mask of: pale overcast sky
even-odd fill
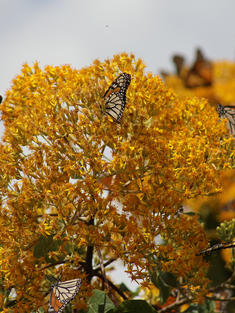
[[[89,65],[96,58],[103,60],[121,52],[130,52],[143,59],[147,66],[147,70],[157,74],[161,69],[172,70],[171,56],[175,53],[183,53],[191,62],[196,47],[201,47],[207,56],[212,59],[222,59],[235,60],[235,0],[120,0],[0,0],[0,94],[4,96],[5,91],[10,88],[11,80],[20,72],[22,65],[26,62],[31,64],[37,60],[41,66],[69,64],[77,68]],[[120,281],[124,278],[117,272],[116,278]]]
[[[191,60],[196,47],[202,47],[206,55],[213,59],[235,59],[235,0],[117,0],[0,0],[0,85],[0,94],[4,95],[5,90],[10,87],[11,80],[20,70],[24,62],[31,64],[37,60],[43,66],[48,64],[52,65],[69,64],[78,68],[88,65],[96,58],[103,60],[123,51],[130,52],[143,59],[150,71],[157,74],[162,69],[172,69],[171,57],[173,53],[184,53]]]

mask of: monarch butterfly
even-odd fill
[[[210,86],[212,83],[212,63],[204,57],[203,53],[200,49],[196,49],[196,59],[194,63],[190,69],[189,70],[187,76],[185,80],[185,86],[188,88],[194,88],[202,86]]]
[[[79,290],[81,285],[81,279],[75,279],[71,280],[62,282],[58,282],[53,285],[52,286],[49,303],[49,308],[48,312],[53,313],[61,313],[67,304],[75,297]]]
[[[180,77],[181,77],[183,68],[184,66],[185,60],[183,56],[179,55],[174,55],[172,58],[173,61],[175,65],[176,70],[176,74]]]
[[[110,86],[107,90],[104,95],[105,101],[105,107],[106,113],[112,117],[119,124],[126,104],[126,92],[129,85],[131,81],[131,75],[126,73],[123,73],[117,77]]]
[[[219,115],[220,118],[227,118],[228,122],[229,129],[231,134],[235,137],[235,106],[223,106],[220,104],[218,104],[218,108],[217,108]]]
[[[209,254],[215,251],[221,250],[223,249],[234,248],[235,246],[235,242],[227,242],[229,243],[224,243],[216,244],[204,250],[200,251],[201,252],[197,255]]]

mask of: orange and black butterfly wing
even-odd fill
[[[229,129],[231,134],[235,137],[235,106],[223,106],[220,104],[218,104],[218,112],[220,117],[223,118],[227,118],[228,122]]]
[[[179,55],[174,55],[172,59],[175,65],[176,70],[176,74],[180,77],[181,77],[182,72],[185,60],[183,56]]]
[[[229,127],[231,135],[232,134],[235,138],[235,106],[226,106],[225,109],[225,116],[228,120]]]
[[[54,286],[51,292],[49,303],[49,308],[48,312],[53,313],[57,313],[62,311],[66,305],[67,304],[63,304],[56,296],[55,293],[55,288]]]
[[[104,95],[105,101],[105,109],[106,113],[112,117],[116,122],[120,123],[121,118],[126,104],[126,92],[128,87],[129,87],[131,80],[131,75],[126,73],[122,73],[122,74],[118,76],[105,93]]]
[[[49,308],[48,312],[51,313],[61,313],[67,304],[75,297],[79,290],[81,285],[81,280],[79,279],[75,279],[71,280],[62,282],[57,282],[54,286],[53,284],[49,302]]]
[[[187,76],[185,80],[185,86],[188,88],[194,88],[202,86],[210,86],[212,83],[212,78],[213,74],[212,69],[212,63],[204,57],[203,52],[199,49],[197,49],[196,54],[196,59],[194,63],[190,69],[189,70]]]
[[[119,124],[121,119],[125,106],[126,103],[118,93],[112,93],[108,98],[106,103],[105,106],[106,113],[110,116]]]

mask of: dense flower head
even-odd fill
[[[235,86],[235,62],[229,61],[215,61],[211,62],[212,66],[211,69],[212,81],[210,85],[199,85],[193,88],[189,88],[185,83],[185,74],[178,75],[174,74],[170,74],[165,77],[165,82],[168,87],[173,89],[180,96],[184,98],[191,96],[196,96],[202,98],[206,98],[211,104],[216,105],[220,103],[223,105],[235,105],[235,92],[234,94]]]
[[[235,187],[234,181],[235,175],[234,165],[233,169],[221,171],[221,192],[188,200],[184,205],[189,210],[195,210],[200,216],[207,239],[211,246],[210,253],[218,253],[216,258],[208,257],[209,267],[208,274],[211,280],[211,284],[218,284],[218,271],[222,279],[224,272],[224,279],[227,279],[227,274],[228,268],[233,273],[234,263],[234,254],[231,248],[231,244],[234,238],[234,230]],[[235,61],[208,61],[203,55],[201,51],[197,50],[195,62],[190,66],[185,66],[184,57],[178,55],[173,57],[176,69],[176,74],[172,75],[163,72],[167,86],[172,88],[183,98],[194,95],[205,98],[209,101],[211,105],[217,106],[219,102],[220,105],[225,106],[235,107]],[[221,283],[221,294],[228,291],[226,286]],[[220,300],[218,297],[217,306],[217,310],[220,311],[223,305],[220,306]],[[221,243],[220,249],[216,250],[218,247],[214,243]],[[225,262],[217,262],[221,256]],[[231,125],[227,128],[231,131]],[[218,233],[218,229],[223,230]],[[234,151],[234,145],[231,151]],[[221,221],[220,226],[216,228]]]
[[[206,266],[201,257],[195,255],[207,244],[202,229],[195,217],[176,214],[185,199],[217,192],[221,189],[220,170],[233,167],[234,157],[233,142],[227,131],[225,123],[219,121],[218,114],[206,101],[195,97],[182,99],[164,85],[160,78],[144,71],[144,62],[124,53],[103,62],[95,60],[91,66],[77,71],[67,64],[60,67],[48,66],[41,70],[37,62],[31,67],[25,63],[21,72],[15,79],[0,108],[5,127],[1,152],[1,169],[0,190],[2,197],[0,217],[1,223],[0,237],[3,248],[0,252],[2,261],[1,270],[5,277],[5,287],[13,286],[17,291],[17,299],[27,303],[36,295],[36,307],[45,303],[44,294],[50,284],[44,278],[46,274],[60,275],[64,280],[79,276],[83,278],[83,295],[90,293],[89,281],[84,278],[92,274],[85,265],[87,248],[92,247],[102,249],[105,259],[113,258],[124,260],[131,278],[146,284],[149,280],[149,270],[155,267],[172,272],[182,277],[189,288],[200,285],[201,289],[192,293],[195,297],[201,297],[207,283],[205,276]],[[103,95],[110,84],[122,71],[131,74],[132,80],[127,92],[127,103],[120,126],[104,113],[105,107]],[[159,245],[159,236],[165,241],[164,245]]]
[[[235,86],[235,62],[230,61],[221,61],[219,62],[215,62],[214,67],[214,78],[215,82],[214,87],[214,91],[215,95],[219,102],[224,104],[225,105],[231,105],[231,104],[235,105],[235,92],[234,94]]]

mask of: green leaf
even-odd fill
[[[191,304],[190,307],[183,313],[213,313],[215,312],[215,308],[216,306],[214,301],[212,300],[206,300],[205,303],[201,304]]]
[[[52,235],[48,236],[41,236],[38,241],[34,249],[33,253],[35,258],[45,257],[43,258],[45,258],[47,262],[53,262],[54,260],[48,256],[49,252],[52,251],[57,251],[62,243],[62,241],[60,240],[54,240]],[[63,259],[62,255],[61,258],[62,259]]]
[[[129,288],[123,283],[122,282],[119,286],[120,290],[123,292],[130,292]]]
[[[65,245],[65,249],[68,254],[72,254],[74,251],[74,245],[69,242],[68,241]]]
[[[172,288],[173,287],[177,286],[177,281],[174,275],[168,272],[164,272],[158,271],[155,267],[155,271],[152,271],[150,274],[150,278],[153,284],[159,289],[160,295],[160,301],[161,303],[165,303],[169,296]]]
[[[95,289],[92,296],[89,300],[88,302],[89,304],[89,309],[87,313],[106,313],[112,309],[116,308],[115,307],[111,300],[109,298],[105,293],[105,292]]]
[[[127,313],[156,313],[156,310],[145,301],[143,300],[127,300],[119,305],[116,310],[112,311],[114,312]],[[109,313],[111,313],[110,311]]]
[[[172,273],[168,272],[163,272],[159,274],[161,275],[160,276],[165,285],[166,285],[170,287],[177,287],[177,280],[176,278]]]
[[[139,295],[141,290],[140,286],[139,288],[138,286],[135,291],[130,291],[131,297],[133,298]]]

